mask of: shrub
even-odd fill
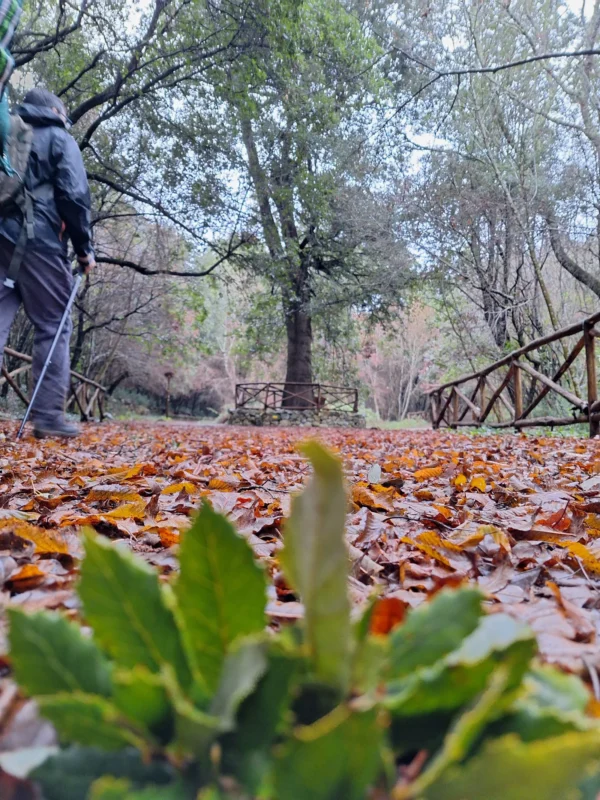
[[[265,630],[266,579],[250,548],[225,519],[204,505],[181,544],[179,574],[173,584],[161,584],[154,570],[101,537],[87,532],[79,591],[92,639],[59,614],[11,612],[11,657],[16,679],[56,727],[63,747],[32,774],[48,800],[180,800],[230,798],[289,800],[359,800],[364,797],[439,800],[491,800],[593,798],[600,787],[596,774],[600,751],[600,730],[585,713],[590,694],[581,680],[535,662],[535,642],[528,628],[504,613],[485,614],[481,592],[474,588],[447,589],[408,615],[385,636],[399,603],[374,600],[358,620],[352,618],[346,583],[348,562],[343,534],[347,501],[340,462],[315,443],[305,446],[315,472],[305,491],[294,500],[280,560],[287,579],[306,605],[304,622],[274,634]]]

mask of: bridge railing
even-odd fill
[[[97,382],[71,369],[70,376],[70,390],[66,409],[79,414],[82,421],[87,421],[96,418],[102,421],[105,416],[105,402],[106,388]],[[7,347],[4,352],[13,362],[17,362],[20,366],[14,366],[9,370],[6,365],[2,363],[0,378],[0,387],[7,383],[26,407],[29,403],[29,396],[31,389],[31,379],[32,357]],[[23,376],[27,376],[27,388],[23,387]]]
[[[347,411],[358,412],[358,392],[356,388],[315,383],[242,383],[236,385],[235,408],[260,408],[264,410],[276,410],[281,408],[294,409],[305,409]]]
[[[537,339],[480,370],[428,390],[431,418],[434,429],[446,426],[453,428],[485,425],[492,428],[523,428],[539,426],[557,426],[588,423],[591,438],[600,432],[600,402],[598,398],[598,386],[595,341],[600,335],[595,325],[600,322],[600,312],[546,336]],[[561,404],[570,410],[560,416],[534,416],[533,411],[548,397],[561,397]],[[549,359],[548,345],[560,342],[560,356],[554,348]],[[552,363],[550,374],[543,366]]]

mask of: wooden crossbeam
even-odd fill
[[[29,405],[29,400],[21,390],[17,383],[13,378],[13,374],[8,372],[6,368],[2,365],[1,372],[4,379],[15,392],[24,405],[27,406]]]
[[[565,361],[551,379],[553,383],[558,383],[576,359],[583,349],[585,344],[585,337],[581,337]],[[545,397],[551,391],[551,387],[546,384],[544,384],[540,392],[523,412],[522,418],[527,418],[530,414]]]
[[[587,409],[587,403],[568,390],[535,369],[530,365],[524,362],[520,362],[520,368],[531,376],[535,378],[547,386],[553,391],[569,401],[573,405],[581,410]]]
[[[474,389],[471,394],[470,400],[473,405],[475,404],[473,402],[479,391],[482,379],[479,379]],[[459,421],[464,419],[464,417],[468,414],[469,408],[468,402],[459,417]],[[481,412],[481,408],[476,406],[477,410],[477,419]]]
[[[466,405],[473,413],[475,421],[479,421],[479,416],[481,412],[480,408],[476,406],[473,402],[456,387],[455,388],[456,394]],[[477,394],[478,387],[476,387],[474,394]],[[463,414],[459,419],[463,419],[464,413]]]
[[[439,413],[436,425],[436,427],[439,427],[440,423],[444,420],[444,416],[453,396],[452,390],[449,394],[447,399],[445,399],[443,404],[439,410]],[[443,393],[440,393],[440,404],[443,398]]]
[[[504,378],[497,389],[493,393],[485,408],[480,415],[479,422],[483,423],[489,415],[498,399],[502,397],[502,393],[512,378],[513,369],[511,364]]]

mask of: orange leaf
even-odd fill
[[[121,505],[102,516],[112,519],[130,519],[130,518],[143,520],[145,515],[147,504],[144,500],[138,500],[138,501]]]
[[[444,470],[444,466],[436,466],[434,467],[424,468],[416,471],[414,474],[415,480],[422,481],[429,480],[437,478],[441,476]]]
[[[9,529],[14,533],[22,538],[35,543],[35,554],[69,554],[68,546],[62,534],[57,531],[53,531],[37,527],[25,521],[8,519],[6,520],[0,520],[0,530],[5,529]]]
[[[452,568],[449,558],[441,551],[441,547],[448,550],[453,547],[447,548],[437,533],[433,531],[427,531],[414,538],[408,537],[404,537],[400,540],[415,547],[425,554],[447,567]],[[460,550],[454,545],[455,550]]]
[[[99,485],[93,488],[86,497],[86,501],[90,502],[97,501],[104,501],[111,500],[121,502],[138,502],[143,500],[139,494],[133,487],[107,484],[109,485]]]
[[[566,512],[566,507],[565,509],[557,511],[545,517],[540,518],[537,520],[538,524],[547,526],[561,531],[565,531],[569,529],[571,522],[571,517]]]
[[[165,547],[170,547],[174,545],[179,544],[180,540],[180,533],[171,529],[167,528],[159,528],[158,531],[161,543]]]
[[[172,484],[162,489],[162,494],[177,494],[182,491],[186,491],[189,495],[198,491],[198,487],[194,484],[189,481],[184,481],[178,483]]]
[[[487,485],[484,476],[476,476],[471,479],[470,486],[470,490],[477,490],[482,493],[486,492]]]
[[[499,546],[503,550],[507,553],[511,553],[511,542],[509,537],[506,532],[494,525],[483,525],[479,527],[478,532],[483,538],[486,535],[490,535]]]
[[[460,487],[464,486],[467,482],[467,477],[462,473],[460,473],[454,480],[454,482],[455,486]]]
[[[213,478],[209,481],[208,488],[213,490],[226,492],[233,491],[237,489],[239,485],[239,481],[233,479],[229,479]]]
[[[399,598],[389,597],[379,600],[375,603],[370,620],[370,633],[377,635],[387,635],[399,624],[404,620],[408,604],[403,602]]]
[[[586,531],[589,535],[596,536],[600,535],[600,514],[592,513],[588,513],[585,518],[584,523],[586,527]]]
[[[388,498],[379,496],[362,486],[358,485],[354,485],[352,488],[352,500],[356,505],[368,508],[374,510],[392,511],[393,506]]]
[[[587,572],[600,577],[600,559],[593,555],[587,547],[577,542],[573,543],[568,543],[564,545],[571,556],[580,563]]]
[[[28,591],[35,588],[45,581],[47,575],[40,570],[38,566],[34,564],[27,564],[16,572],[12,574],[6,584],[9,589],[18,592]]]

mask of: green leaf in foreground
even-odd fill
[[[154,735],[162,742],[168,741],[173,731],[173,710],[161,677],[150,672],[145,667],[139,666],[131,670],[117,669],[113,675],[113,703],[125,716],[136,723],[144,730]]]
[[[408,717],[455,709],[470,701],[485,688],[492,674],[500,663],[509,668],[509,689],[515,688],[521,681],[535,652],[535,640],[528,626],[505,614],[494,614],[483,618],[478,628],[464,640],[460,647],[433,666],[418,670],[412,675],[390,683],[385,705],[396,715]]]
[[[80,800],[87,798],[90,787],[97,778],[107,775],[128,779],[134,787],[141,788],[148,784],[169,784],[173,779],[172,769],[164,762],[145,764],[137,750],[130,748],[115,752],[105,752],[95,748],[72,746],[47,759],[43,764],[34,771],[31,777],[41,786],[45,800]]]
[[[568,731],[588,730],[597,723],[584,713],[590,699],[590,693],[581,679],[574,675],[567,675],[550,666],[535,666],[525,677],[523,684],[524,693],[514,703],[511,712],[492,726],[491,732],[496,736],[516,732],[525,742],[559,735]]]
[[[169,697],[174,709],[175,719],[175,735],[169,749],[178,756],[191,755],[201,761],[205,760],[210,746],[219,733],[220,723],[219,719],[197,708],[182,691],[171,669],[166,668],[163,673],[163,678]]]
[[[305,605],[305,624],[306,636],[316,678],[345,690],[349,682],[351,641],[350,608],[347,590],[348,557],[344,537],[344,530],[347,501],[341,465],[338,459],[316,442],[309,442],[303,449],[313,465],[314,474],[302,494],[293,499],[291,514],[285,528],[285,545],[281,555],[281,562],[288,581],[300,595]]]
[[[38,700],[42,714],[54,724],[62,741],[75,742],[79,744],[98,747],[107,750],[117,750],[133,745],[142,750],[146,750],[144,739],[124,717],[112,703],[96,695],[88,695],[78,692],[66,692],[53,695],[41,696]]]
[[[351,712],[346,707],[338,707],[329,715],[310,726],[298,729],[290,741],[286,744],[282,755],[275,768],[275,797],[279,800],[299,800],[304,797],[313,800],[363,800],[367,789],[376,778],[381,768],[381,757],[380,753],[383,737],[383,729],[378,723],[376,709],[361,713]]]
[[[166,607],[156,571],[130,553],[117,548],[108,539],[87,533],[85,540],[86,556],[82,564],[79,591],[83,604],[86,619],[93,626],[97,640],[119,665],[132,668],[139,664],[146,666],[151,672],[160,672],[162,664],[170,664],[174,669],[183,687],[189,684],[190,676],[179,633],[172,612]]]
[[[57,613],[44,612],[27,614],[17,609],[8,609],[10,625],[10,656],[16,680],[31,695],[44,695],[67,691],[76,691],[107,696],[111,694],[110,668],[106,658],[91,639],[84,636],[79,626]]]
[[[235,731],[223,738],[224,769],[239,778],[251,793],[256,793],[271,765],[271,747],[289,705],[294,677],[299,665],[296,659],[281,652],[274,651],[269,654],[268,671],[260,681],[256,690],[241,705],[237,717]]]
[[[251,549],[245,540],[238,535],[229,521],[205,504],[201,509],[191,528],[183,537],[180,552],[181,571],[174,588],[178,609],[178,620],[182,628],[193,667],[194,678],[203,688],[207,696],[212,695],[218,686],[222,665],[234,641],[241,637],[262,632],[265,626],[266,584],[264,573],[256,563]]]
[[[391,662],[390,677],[394,678],[411,674],[415,669],[430,666],[460,646],[463,640],[475,630],[483,614],[481,592],[473,587],[464,589],[442,591],[429,602],[410,612],[405,622],[390,634]]]
[[[460,715],[446,736],[440,750],[430,762],[425,770],[412,785],[406,788],[404,796],[401,788],[396,791],[394,800],[405,798],[420,797],[426,793],[427,788],[436,782],[452,764],[457,763],[465,759],[474,744],[502,702],[510,677],[508,668],[504,666],[497,669],[492,675],[487,687],[470,707]]]
[[[88,800],[194,800],[191,791],[186,791],[182,785],[178,783],[170,785],[151,786],[141,789],[135,789],[127,779],[106,776],[95,781],[91,788]]]
[[[455,766],[443,773],[438,782],[429,788],[423,796],[427,800],[522,800],[527,797],[542,800],[577,800],[582,796],[576,788],[593,762],[600,760],[600,731],[587,732],[571,732],[560,736],[524,744],[515,734],[486,742],[480,751],[463,766]]]
[[[221,731],[229,731],[235,727],[235,716],[240,704],[250,695],[267,668],[266,643],[262,641],[241,642],[227,657],[224,663],[220,683],[210,707],[210,712],[212,716],[219,718]]]

